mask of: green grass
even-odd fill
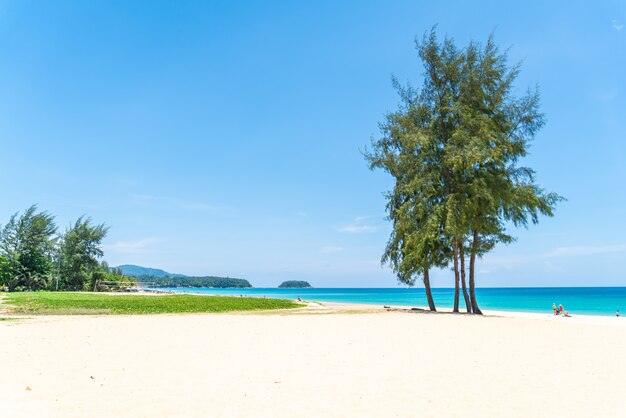
[[[268,310],[295,308],[301,306],[294,302],[282,299],[267,299],[243,297],[188,295],[139,295],[135,294],[123,295],[100,293],[72,292],[17,292],[6,294],[0,303],[12,313],[29,314],[73,315],[90,314],[146,314],[179,313],[220,312]]]

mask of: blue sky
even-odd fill
[[[55,214],[62,229],[83,213],[112,227],[105,243],[106,259],[112,264],[133,263],[189,274],[213,274],[247,278],[256,286],[275,285],[286,279],[304,279],[319,287],[396,286],[394,275],[379,263],[390,229],[385,217],[383,192],[392,185],[385,173],[369,171],[361,152],[378,133],[377,124],[399,102],[390,82],[391,74],[419,85],[421,72],[413,41],[437,23],[439,32],[454,37],[459,44],[484,39],[493,31],[500,46],[509,47],[512,61],[524,60],[518,90],[539,84],[547,124],[537,137],[525,163],[536,169],[541,185],[566,197],[553,219],[542,219],[540,225],[515,231],[518,242],[495,250],[477,264],[479,286],[626,285],[626,2],[427,2],[405,1],[232,2],[0,1],[0,223],[34,203]],[[450,270],[434,273],[434,286],[452,286]]]

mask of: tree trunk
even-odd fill
[[[475,289],[475,261],[476,255],[478,248],[478,242],[479,238],[477,230],[473,230],[473,238],[471,250],[469,272],[469,281],[470,295],[473,313],[482,315],[482,312],[478,306],[476,298]]]
[[[428,268],[425,268],[424,271],[424,279],[423,279],[425,287],[426,294],[430,311],[436,311],[436,309],[430,285],[429,272]]]
[[[465,260],[463,241],[462,240],[459,244],[460,268],[461,278],[461,282],[463,294],[466,306],[467,313],[472,313],[472,307],[469,296],[467,290],[466,283]]]
[[[453,312],[459,313],[459,283],[458,248],[458,244],[456,240],[454,241],[453,248],[454,266],[455,282],[454,303]]]

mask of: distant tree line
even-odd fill
[[[98,291],[123,289],[136,284],[136,280],[125,276],[118,270],[111,270],[106,262],[102,261],[103,253],[101,244],[108,231],[108,227],[103,224],[94,224],[90,218],[81,216],[64,231],[59,232],[53,215],[45,211],[39,211],[35,204],[21,214],[15,213],[4,226],[0,226],[0,288],[10,291],[61,290],[85,290]]]
[[[226,277],[210,276],[195,277],[187,276],[166,276],[168,277],[146,275],[133,276],[141,285],[149,287],[187,287],[228,288],[248,288],[253,286],[245,279],[230,278]]]
[[[461,287],[467,312],[481,314],[476,297],[476,259],[486,254],[498,243],[510,243],[515,239],[507,233],[506,226],[526,226],[530,223],[537,223],[539,215],[552,216],[555,205],[562,198],[556,194],[546,192],[537,185],[533,170],[518,163],[527,155],[530,141],[544,124],[544,116],[539,110],[539,93],[534,89],[519,97],[514,94],[514,84],[519,72],[519,65],[509,66],[507,53],[501,53],[490,36],[485,45],[471,41],[465,48],[458,48],[452,39],[446,38],[440,43],[433,28],[416,46],[424,68],[423,87],[403,86],[394,78],[394,85],[401,99],[400,109],[388,114],[381,126],[382,137],[374,141],[366,156],[372,169],[383,169],[396,180],[393,189],[386,194],[388,218],[394,226],[381,261],[390,265],[401,283],[413,285],[418,277],[423,280],[430,309],[436,310],[430,286],[430,271],[434,268],[451,268],[454,273],[454,312],[458,312]]]

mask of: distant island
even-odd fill
[[[311,285],[306,281],[299,281],[293,280],[291,281],[286,281],[282,283],[277,287],[281,288],[311,288]]]
[[[190,287],[195,288],[199,287],[216,288],[248,288],[252,287],[250,283],[244,279],[214,276],[187,276],[182,274],[170,273],[163,270],[133,265],[122,265],[117,267],[126,276],[135,278],[142,285],[152,287]]]

